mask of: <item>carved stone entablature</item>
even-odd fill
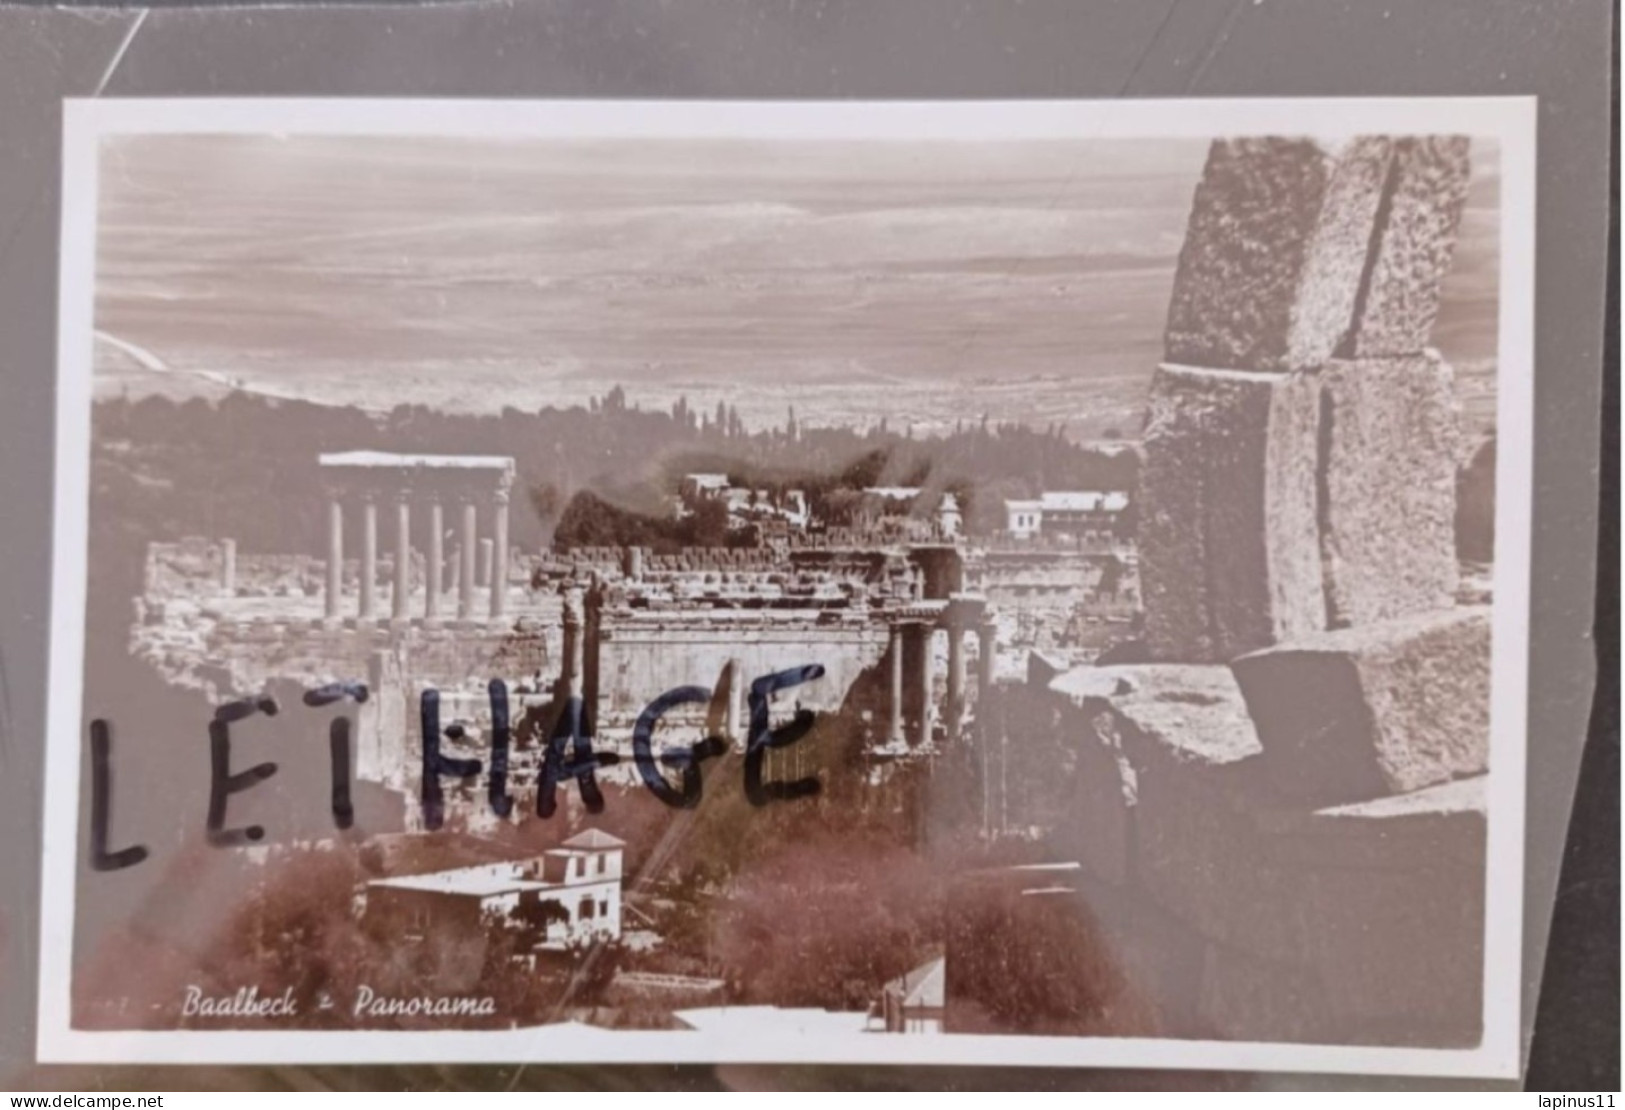
[[[458,619],[475,620],[475,553],[483,543],[490,555],[481,564],[490,620],[505,616],[508,584],[508,510],[515,469],[512,457],[403,454],[373,451],[348,451],[318,456],[329,503],[328,577],[325,612],[328,623],[340,621],[345,505],[358,502],[364,508],[359,622],[367,625],[376,619],[377,568],[376,507],[381,500],[394,506],[395,527],[390,614],[392,627],[403,628],[410,624],[409,604],[414,588],[409,568],[414,545],[412,503],[421,502],[430,512],[417,515],[426,553],[423,589],[423,620],[429,624],[439,621],[442,594],[456,590]],[[457,505],[455,537],[446,534],[445,502]],[[452,586],[445,583],[447,540],[456,551],[450,567]],[[486,516],[491,534],[480,537],[480,516]]]

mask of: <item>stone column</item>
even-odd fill
[[[224,597],[231,597],[235,595],[236,559],[236,543],[235,539],[228,538],[221,541],[221,592]]]
[[[493,561],[491,575],[490,615],[494,619],[502,619],[505,614],[508,583],[509,537],[509,494],[505,488],[499,490],[493,498]]]
[[[410,499],[404,491],[397,495],[396,543],[394,557],[393,590],[391,612],[392,623],[403,626],[409,619],[407,606],[410,592]]]
[[[375,496],[369,492],[365,497],[363,508],[363,543],[360,584],[360,618],[369,621],[375,616],[375,594],[377,547],[377,517]]]
[[[990,617],[982,620],[977,627],[979,646],[978,671],[978,698],[985,704],[995,680],[996,668],[996,622]]]
[[[731,658],[727,663],[725,679],[727,690],[727,701],[725,713],[725,738],[731,746],[743,746],[746,740],[743,718],[744,689],[743,668],[741,660],[737,658]]]
[[[916,724],[916,746],[931,742],[934,717],[934,705],[932,695],[933,662],[932,655],[934,628],[930,621],[923,621],[916,625],[919,655],[917,676],[919,712]]]
[[[324,620],[330,624],[337,623],[341,618],[340,609],[342,594],[343,549],[343,510],[341,501],[335,495],[330,497],[328,508],[328,545],[326,567],[326,587],[324,599]]]
[[[963,639],[965,630],[957,618],[950,616],[947,629],[948,641],[948,666],[946,704],[946,725],[947,737],[951,740],[956,738],[963,722],[964,710],[965,663]]]
[[[464,620],[471,619],[473,612],[473,593],[475,580],[477,527],[476,507],[472,499],[464,499],[462,506],[458,603],[458,618]]]
[[[440,615],[440,600],[443,576],[444,556],[443,532],[444,528],[442,505],[437,495],[430,503],[430,531],[425,579],[426,585],[425,622],[437,625]]]
[[[585,654],[584,601],[583,592],[579,589],[571,589],[565,594],[563,610],[563,643],[564,683],[567,696],[571,698],[582,698],[584,689]]]
[[[903,657],[904,643],[901,623],[893,623],[890,627],[890,642],[889,646],[890,672],[889,724],[887,738],[887,744],[898,745],[905,743],[903,724]]]
[[[494,546],[491,537],[481,537],[479,541],[476,585],[486,587],[491,586],[494,558]]]

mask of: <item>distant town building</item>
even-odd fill
[[[729,528],[741,529],[753,524],[775,526],[782,530],[805,531],[811,522],[809,503],[804,491],[798,489],[783,491],[734,486],[726,474],[714,473],[691,473],[684,476],[679,486],[678,513],[683,516],[693,512],[699,503],[713,500],[722,502],[727,507]]]
[[[781,521],[792,530],[805,530],[810,520],[808,503],[803,490],[790,490],[778,495],[769,490],[731,487],[723,492],[729,513],[730,527],[743,527],[749,524],[770,521]]]
[[[963,511],[957,496],[950,492],[928,494],[919,486],[875,486],[862,489],[862,500],[853,522],[860,528],[879,529],[890,534],[889,538],[925,543],[957,539],[964,531]]]
[[[865,495],[886,501],[901,503],[904,511],[922,492],[920,487],[902,487],[883,486],[879,487],[868,487],[863,490]]]
[[[370,920],[387,920],[399,936],[409,941],[499,927],[539,931],[538,949],[558,950],[589,941],[619,939],[621,930],[622,860],[624,841],[591,828],[536,857],[370,881],[365,890],[365,913]]]
[[[731,486],[728,475],[720,473],[691,473],[684,476],[679,491],[682,498],[686,500],[695,500],[719,495]]]
[[[1016,539],[1031,539],[1036,537],[1105,540],[1119,538],[1123,531],[1123,519],[1129,504],[1128,494],[1119,492],[1074,491],[1046,491],[1036,499],[1005,501],[1007,534]]]

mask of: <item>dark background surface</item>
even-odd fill
[[[1603,373],[1601,486],[1599,503],[1598,576],[1595,636],[1598,660],[1598,681],[1559,886],[1526,1083],[1526,1090],[1616,1089],[1620,1088],[1620,783],[1619,514],[1620,322],[1619,305],[1619,41],[1616,33],[1613,46],[1612,103],[1614,139],[1610,159],[1611,218]]]
[[[1385,27],[1378,4],[1309,4],[1281,12],[1245,2],[1170,2],[1164,5],[1090,4],[1087,20],[1061,6],[1032,5],[1004,14],[963,4],[890,3],[855,36],[853,10],[840,5],[694,4],[682,20],[654,4],[545,5],[551,41],[494,59],[470,89],[470,66],[405,68],[386,50],[357,49],[356,29],[330,34],[262,26],[270,63],[241,87],[208,53],[231,42],[230,19],[204,18],[182,35],[172,26],[162,45],[121,60],[117,82],[102,73],[117,27],[63,35],[56,67],[81,79],[60,81],[72,95],[137,95],[182,88],[199,93],[355,94],[608,95],[610,88],[637,95],[957,96],[1254,95],[1289,68],[1272,52],[1286,34],[1306,44],[1299,65],[1320,67],[1314,81],[1286,79],[1279,91],[1323,94],[1541,93],[1542,163],[1564,149],[1569,116],[1546,109],[1585,100],[1580,83],[1601,83],[1596,2],[1497,3],[1451,14],[1441,3],[1424,20],[1418,4]],[[1603,385],[1596,587],[1590,643],[1573,643],[1575,614],[1541,604],[1543,550],[1537,546],[1534,638],[1571,637],[1553,651],[1577,662],[1594,652],[1599,673],[1555,903],[1540,904],[1531,893],[1530,917],[1554,908],[1526,1085],[1530,1090],[1617,1090],[1620,1085],[1619,906],[1618,395],[1617,152],[1614,148]],[[530,1069],[525,1086],[832,1086],[1137,1085],[1133,1078],[1061,1072],[787,1069],[650,1069]],[[1561,369],[1540,357],[1541,372],[1572,401],[1541,399],[1539,469],[1559,483],[1582,483],[1573,467],[1591,451],[1597,345],[1582,337],[1588,355]],[[13,673],[0,701],[0,726],[23,728],[0,748],[0,767],[37,782],[37,755],[18,760],[44,696]],[[0,593],[4,623],[40,634],[38,610],[18,601],[48,581],[48,536],[43,580],[36,548],[0,546],[0,564],[18,571]],[[36,520],[43,472],[0,456],[0,504]],[[1577,227],[1556,227],[1542,205],[1542,284],[1553,253],[1606,233],[1591,204],[1572,208]],[[1547,513],[1550,484],[1537,481],[1537,545],[1561,536],[1591,540],[1584,508]],[[464,60],[532,21],[518,8],[486,9],[482,30],[461,42]],[[49,426],[51,387],[34,382],[12,394],[19,368],[0,357],[0,381],[13,401]],[[623,45],[617,70],[570,54],[564,44],[582,36]],[[356,1088],[426,1081],[412,1072],[343,1068]],[[13,293],[17,267],[4,274],[25,220],[0,230],[0,293]],[[1560,463],[1550,461],[1550,408],[1566,409],[1572,443]],[[158,1086],[216,1085],[207,1075],[152,1068],[147,1083]],[[20,839],[17,858],[32,858],[23,902],[32,907],[37,889],[37,830]],[[1382,87],[1369,59],[1409,57],[1406,74]],[[28,1058],[27,1032],[12,1028],[0,1041],[6,1060]],[[946,76],[997,50],[1008,56],[975,79]],[[21,982],[32,1005],[32,959],[21,976],[9,953],[7,995]],[[22,78],[0,68],[0,102],[23,92]],[[0,212],[27,211],[41,199],[0,194]],[[16,812],[16,826],[38,830],[37,799]],[[893,64],[908,52],[923,55],[922,37],[935,52],[915,66]],[[1587,685],[1581,664],[1565,689],[1575,698]],[[1610,31],[1615,111],[1617,118],[1617,36]],[[1541,356],[1546,353],[1547,301],[1542,297]],[[1089,22],[1097,35],[1056,34]],[[526,67],[552,67],[544,79],[526,78]],[[340,22],[388,19],[356,11]],[[296,1083],[298,1069],[281,1069],[280,1082]],[[1567,66],[1567,85],[1550,75]],[[105,16],[78,13],[89,24]]]

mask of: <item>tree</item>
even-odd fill
[[[534,943],[544,940],[549,927],[554,924],[567,924],[571,917],[562,903],[548,899],[522,900],[509,912],[508,917],[515,927]]]
[[[550,521],[557,517],[564,504],[563,492],[551,482],[529,486],[529,498],[533,509],[542,521]]]
[[[615,978],[625,958],[626,952],[624,944],[618,939],[598,941],[578,941],[567,946],[565,956],[570,966],[569,982],[571,990],[565,1004],[597,1006]]]
[[[729,514],[726,506],[720,499],[708,498],[701,501],[690,516],[684,522],[687,526],[686,533],[683,538],[688,546],[709,547],[726,546],[729,529]]]
[[[1101,595],[1115,595],[1120,587],[1124,568],[1121,562],[1116,556],[1108,556],[1102,568],[1102,572],[1096,586],[1097,593]]]
[[[945,492],[954,496],[958,505],[961,521],[968,528],[973,518],[972,514],[977,509],[976,485],[964,478],[957,478],[945,484]]]

